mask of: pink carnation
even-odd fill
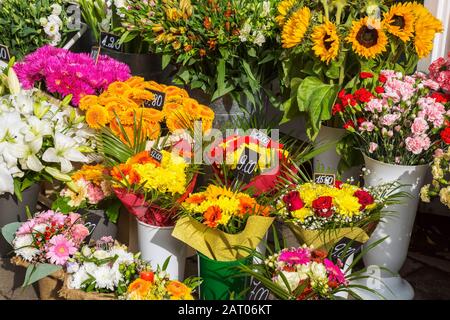
[[[439,90],[440,86],[438,85],[440,84],[435,81],[431,79],[426,79],[428,80],[422,81],[422,83],[424,86],[429,88],[435,91]]]
[[[402,116],[398,113],[394,114],[387,114],[382,117],[380,121],[381,124],[385,126],[391,126]]]
[[[378,112],[382,112],[384,104],[382,100],[378,99],[372,99],[366,104],[364,108],[365,110],[370,112],[373,113],[376,111]]]
[[[444,122],[444,116],[446,113],[445,107],[441,103],[435,102],[435,98],[428,97],[426,98],[421,98],[418,100],[418,104],[421,108],[421,110],[418,114],[418,116],[426,119],[427,121],[432,122],[434,127],[437,128],[442,126]]]
[[[105,198],[105,196],[101,188],[94,185],[95,184],[89,183],[87,189],[87,194],[88,202],[91,204],[97,204]]]
[[[378,144],[373,142],[370,142],[369,145],[369,153],[371,153],[375,152],[378,148]]]
[[[416,117],[418,118],[415,118],[413,123],[411,127],[411,130],[414,135],[420,135],[426,132],[429,128],[428,124],[426,120],[420,117]]]
[[[425,150],[428,150],[430,146],[431,142],[429,137],[425,135],[421,135],[421,136],[408,137],[405,141],[406,147],[407,150],[417,155],[421,153]]]
[[[361,123],[359,127],[359,130],[362,131],[372,132],[375,128],[374,124],[370,121],[365,121]]]

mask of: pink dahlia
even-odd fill
[[[63,265],[66,263],[70,256],[74,254],[77,250],[72,241],[67,239],[62,235],[57,235],[52,238],[49,242],[47,249],[46,258],[49,259],[50,263],[58,265]]]
[[[289,265],[299,265],[299,264],[303,265],[309,263],[311,259],[311,254],[309,249],[307,248],[296,248],[294,249],[289,249],[281,252],[278,258],[278,261],[283,262]]]
[[[330,281],[335,281],[339,283],[340,284],[345,284],[348,282],[345,278],[345,276],[338,266],[328,259],[324,259],[324,264],[326,268],[328,275]]]

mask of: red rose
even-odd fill
[[[341,189],[343,184],[343,182],[339,180],[336,180],[335,182],[335,186],[337,189]]]
[[[447,144],[450,144],[450,127],[449,127],[445,128],[445,129],[441,131],[440,136],[442,140],[443,141]]]
[[[318,216],[327,218],[333,215],[332,206],[332,197],[330,196],[323,196],[318,198],[312,202],[312,206],[315,212]]]
[[[380,86],[378,86],[375,88],[375,92],[379,94],[381,94],[385,92],[384,88]]]
[[[441,94],[437,92],[433,92],[430,97],[435,99],[435,101],[440,103],[444,103],[444,104],[448,102],[448,101],[447,97],[442,94]]]
[[[373,78],[373,74],[369,72],[361,72],[360,74],[360,78],[362,79]]]
[[[373,97],[372,93],[368,91],[368,90],[364,88],[360,88],[354,93],[354,97],[360,102],[364,102],[366,103],[370,101]]]
[[[332,115],[336,115],[334,114],[339,113],[343,111],[342,105],[338,103],[337,103],[333,106],[332,111]]]
[[[343,126],[344,129],[349,129],[350,127],[354,129],[355,127],[355,125],[352,120],[348,120]]]
[[[297,191],[292,191],[284,196],[283,199],[289,211],[293,211],[298,210],[304,207],[304,204],[300,197],[299,192]]]
[[[372,195],[366,191],[362,190],[357,190],[353,195],[358,198],[359,205],[360,203],[361,205],[360,210],[364,210],[366,207],[367,206],[374,203],[374,199]]]
[[[383,75],[380,75],[378,79],[380,81],[378,82],[385,83],[387,81],[387,77]]]

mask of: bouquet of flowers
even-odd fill
[[[396,189],[395,183],[368,189],[337,181],[335,185],[327,185],[310,182],[298,185],[288,191],[277,200],[278,215],[287,223],[300,242],[319,248],[323,247],[328,250],[344,237],[364,243],[369,239],[369,235],[380,219],[382,209],[402,194],[393,194]]]
[[[71,179],[66,174],[74,168],[72,162],[86,163],[90,160],[82,153],[89,153],[93,151],[94,144],[93,133],[84,122],[84,117],[80,116],[77,110],[68,106],[67,99],[57,105],[35,90],[21,90],[13,70],[9,69],[10,94],[0,97],[0,120],[3,125],[0,129],[0,194],[7,193],[15,194],[21,200],[21,192],[34,183],[46,179],[54,178],[67,181]]]
[[[439,196],[441,202],[445,205],[450,208],[450,193],[449,178],[448,178],[450,171],[450,149],[447,149],[445,152],[441,149],[437,149],[435,154],[433,163],[431,167],[431,171],[433,179],[431,184],[428,184],[422,187],[420,194],[422,201],[428,203],[431,201],[431,198]],[[450,138],[447,138],[447,142],[450,143]]]
[[[368,85],[362,86],[352,94],[341,90],[338,102],[334,107],[334,112],[338,114],[342,119],[344,126],[353,136],[362,153],[371,158],[387,163],[402,165],[417,165],[430,163],[435,150],[446,146],[447,119],[449,110],[447,101],[445,96],[435,91],[440,89],[439,84],[421,73],[417,73],[411,76],[406,76],[391,70],[382,70],[377,80],[373,79]]]
[[[355,1],[340,0],[324,1],[283,0],[279,3],[277,21],[281,29],[281,40],[284,51],[283,83],[288,90],[288,98],[284,104],[284,122],[293,119],[300,114],[305,114],[307,118],[307,133],[311,139],[315,139],[322,122],[332,119],[332,108],[341,89],[352,89],[362,73],[364,78],[366,71],[378,73],[383,69],[391,69],[409,74],[413,72],[419,59],[425,57],[432,51],[434,35],[443,31],[442,23],[431,14],[423,5],[416,2],[393,3],[385,0]],[[340,121],[339,117],[333,119]]]
[[[196,182],[197,177],[196,168],[186,163],[185,160],[174,152],[170,152],[163,150],[157,152],[159,156],[155,158],[151,153],[156,151],[153,149],[149,151],[142,151],[131,157],[125,162],[113,167],[110,174],[113,180],[113,188],[116,195],[122,202],[129,212],[145,223],[156,226],[169,226],[174,224],[181,202],[192,192]]]
[[[216,0],[212,1],[198,0],[186,0],[178,1],[168,0],[148,1],[126,0],[127,6],[119,10],[124,16],[121,30],[125,33],[123,39],[143,38],[149,44],[152,51],[161,54],[164,68],[170,63],[178,66],[175,82],[188,86],[192,89],[201,89],[213,101],[227,94],[244,93],[248,99],[254,103],[262,86],[274,78],[273,68],[277,60],[277,51],[274,15],[275,7],[274,0],[264,1],[250,0],[242,1]]]
[[[79,27],[73,19],[73,17],[68,16],[67,11],[65,7],[66,3],[62,0],[34,0],[30,2],[23,0],[3,0],[0,4],[0,27],[2,31],[0,35],[0,43],[7,46],[11,55],[19,59],[32,52],[40,47],[48,44],[54,46],[62,46],[66,41],[70,32],[76,31]]]
[[[186,243],[208,257],[220,261],[234,261],[244,253],[238,249],[234,247],[238,245],[246,245],[254,249],[260,243],[273,221],[271,206],[259,204],[255,199],[242,192],[237,192],[222,186],[208,185],[205,191],[191,194],[182,204],[184,217],[178,221],[172,235],[182,241]]]
[[[97,62],[87,54],[83,53],[73,53],[67,50],[56,48],[49,46],[45,46],[26,56],[23,61],[15,65],[14,68],[18,75],[20,82],[25,89],[29,89],[38,86],[59,98],[73,95],[72,104],[78,106],[80,99],[86,95],[99,94],[108,88],[109,84],[116,81],[124,81],[130,77],[130,70],[128,66],[105,55],[99,55]]]
[[[96,241],[95,246],[91,247],[86,245],[81,248],[67,264],[67,270],[68,276],[66,280],[66,285],[62,293],[69,298],[73,298],[76,291],[71,290],[79,290],[86,293],[96,293],[100,297],[108,297],[112,298],[125,296],[129,285],[138,277],[140,273],[146,273],[151,271],[151,267],[144,261],[139,259],[140,253],[134,254],[128,251],[127,247],[118,243],[110,237],[104,237]],[[79,298],[77,294],[74,298]]]
[[[98,129],[107,126],[125,143],[134,141],[137,122],[144,138],[153,139],[159,136],[161,129],[161,124],[165,122],[170,132],[193,127],[195,121],[201,121],[204,132],[211,128],[215,113],[207,107],[190,98],[185,90],[172,86],[167,86],[151,81],[146,81],[141,77],[132,77],[123,82],[115,82],[109,85],[106,91],[98,96],[92,95],[86,95],[80,101],[80,109],[86,111],[86,121],[91,128]],[[164,102],[162,107],[159,111],[154,103],[156,96],[152,93],[156,91],[164,95]]]
[[[440,57],[432,63],[429,67],[429,75],[430,79],[438,83],[441,90],[446,93],[446,99],[449,100],[448,95],[450,92],[450,53],[449,51],[447,58]]]

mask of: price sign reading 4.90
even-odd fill
[[[332,186],[334,186],[335,182],[335,176],[334,174],[318,173],[314,173],[314,182],[318,184],[322,184]]]
[[[144,101],[144,107],[149,108],[157,109],[158,110],[162,110],[165,102],[165,93],[160,91],[152,90],[150,88],[149,92],[150,91],[154,94],[154,98],[155,99],[151,100]]]
[[[150,157],[157,161],[157,162],[161,163],[163,155],[161,152],[153,148],[150,151]]]
[[[120,42],[120,37],[111,33],[101,32],[100,43],[100,47],[108,49],[118,51],[120,52],[122,49],[122,45]]]
[[[238,163],[236,167],[236,178],[241,181],[245,183],[249,183],[254,174],[257,167],[258,162],[259,158],[259,154],[253,150],[246,147],[242,153],[239,159]]]
[[[7,62],[9,62],[10,58],[9,48],[7,46],[0,44],[0,60]]]

